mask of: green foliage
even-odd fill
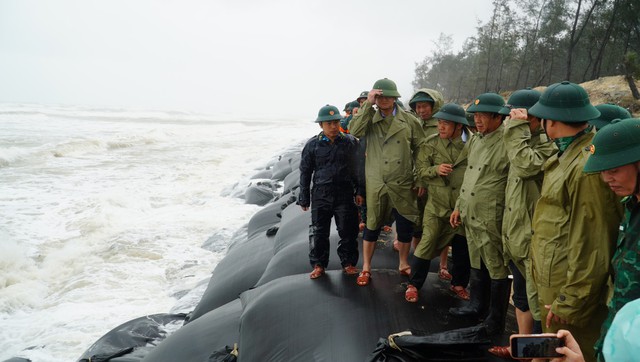
[[[623,74],[622,60],[625,54],[634,54],[632,63],[638,68],[640,48],[640,0],[494,0],[492,16],[487,22],[478,24],[476,35],[467,39],[461,51],[452,51],[452,37],[441,34],[435,45],[436,50],[416,65],[413,84],[415,88],[426,87],[440,90],[449,101],[460,102],[469,101],[482,92],[498,92],[550,84],[564,80],[569,75],[571,81],[582,82],[602,76]]]

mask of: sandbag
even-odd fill
[[[308,246],[309,236],[309,226],[311,223],[311,210],[303,211],[299,205],[291,204],[286,207],[281,213],[282,217],[278,233],[275,237],[273,253],[276,254],[285,247],[293,243],[300,242],[305,242]]]
[[[184,326],[167,338],[144,358],[142,362],[164,362],[187,361],[206,361],[217,351],[223,349],[227,346],[232,346],[239,341],[239,327],[242,305],[239,298],[228,303],[207,313]]]
[[[287,158],[283,158],[275,164],[272,170],[272,175],[271,179],[273,180],[282,181],[288,174],[292,172],[292,169],[290,163],[290,157],[285,157]]]
[[[273,237],[268,237],[264,234],[258,234],[244,243],[234,247],[219,263],[214,270],[206,290],[202,298],[188,318],[190,322],[211,311],[237,298],[239,294],[254,286],[260,278],[273,254]]]
[[[447,312],[448,308],[458,304],[455,298],[443,289],[424,287],[424,299],[429,307],[425,308],[423,303],[405,303],[404,298],[405,287],[400,284],[406,281],[406,277],[401,277],[396,270],[373,270],[370,286],[364,287],[355,284],[355,276],[348,276],[339,271],[328,271],[326,275],[311,281],[306,273],[280,278],[241,294],[243,309],[241,320],[239,361],[362,361],[370,355],[380,337],[404,330],[421,331],[425,334],[434,333],[453,328],[467,327],[472,322],[451,318]],[[438,276],[430,275],[432,280]]]
[[[300,170],[295,168],[292,172],[287,175],[284,179],[282,192],[287,193],[300,186]]]
[[[250,177],[250,179],[271,179],[272,175],[272,170],[268,169],[264,169],[257,172],[257,173]]]
[[[261,206],[265,205],[276,197],[277,194],[276,189],[276,185],[270,180],[259,179],[257,180],[252,180],[246,189],[244,195],[245,203],[249,204],[253,204]]]
[[[186,314],[156,314],[142,317],[131,320],[120,325],[110,331],[99,339],[82,354],[78,361],[109,361],[114,359],[131,353],[137,348],[143,347],[151,343],[154,344],[165,338],[164,326],[171,323],[181,323],[186,319]]]

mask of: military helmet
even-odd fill
[[[359,101],[359,100],[364,98],[365,100],[368,96],[369,91],[362,91],[359,96],[358,96],[356,100]]]
[[[382,90],[382,96],[392,97],[396,97],[396,98],[400,97],[400,94],[398,93],[396,83],[391,80],[387,78],[383,78],[375,82],[373,86],[373,89],[378,89]]]
[[[594,136],[590,150],[590,155],[584,167],[584,171],[589,173],[598,172],[615,168],[640,161],[640,119],[634,118],[630,118],[623,120],[615,119],[610,124],[603,128]]]
[[[419,102],[430,102],[435,105],[435,100],[428,94],[424,92],[418,92],[413,96],[409,102],[409,107],[410,105],[411,109],[415,110],[416,104]]]
[[[354,101],[353,101],[349,103],[350,105],[350,109],[356,108],[360,107],[360,103],[356,100]]]
[[[594,107],[601,113],[599,117],[589,120],[589,124],[595,126],[597,130],[599,130],[610,123],[613,119],[626,119],[632,117],[630,113],[624,108],[613,104],[601,104]]]
[[[338,121],[342,118],[340,114],[340,112],[337,107],[328,104],[319,109],[318,116],[315,121],[317,123],[328,121]]]
[[[534,106],[529,109],[528,113],[538,118],[559,121],[565,123],[580,123],[594,119],[601,114],[590,102],[587,92],[579,85],[566,81],[553,84],[544,91],[539,100]]]
[[[482,112],[495,113],[505,115],[509,114],[508,110],[505,114],[505,108],[504,107],[505,103],[503,97],[498,94],[494,93],[485,93],[476,97],[472,103],[467,109],[467,112],[475,113],[476,112]]]
[[[466,118],[466,113],[464,108],[454,103],[449,103],[442,106],[438,112],[433,115],[434,118],[453,122],[458,123],[465,125],[469,125]]]
[[[349,102],[345,104],[343,111],[350,111],[352,109],[351,106],[351,102]]]
[[[510,109],[515,108],[519,108],[530,109],[533,105],[537,103],[542,93],[536,90],[529,88],[518,90],[512,93],[508,100],[504,111],[508,114],[510,113]]]

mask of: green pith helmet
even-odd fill
[[[414,95],[414,96],[409,102],[409,106],[415,111],[416,103],[421,102],[431,102],[433,106],[435,104],[435,100],[428,94],[423,92],[419,92]]]
[[[359,101],[361,99],[366,99],[368,96],[369,91],[362,91],[356,100]]]
[[[340,114],[340,112],[337,107],[328,104],[324,106],[319,110],[317,119],[314,121],[317,123],[328,121],[339,121],[342,117]]]
[[[599,117],[600,113],[590,102],[587,92],[580,85],[564,81],[562,82],[553,84],[546,89],[536,104],[529,109],[528,113],[538,118],[569,123],[579,123],[588,121]]]
[[[506,114],[510,114],[510,109],[515,108],[520,108],[529,109],[537,103],[542,93],[536,90],[529,88],[518,90],[512,93],[507,102],[505,109],[503,110]]]
[[[350,105],[350,109],[353,110],[353,108],[357,108],[361,106],[360,105],[358,101],[356,100],[354,101],[353,101],[349,103]]]
[[[632,117],[630,113],[624,108],[613,104],[601,104],[594,107],[601,113],[599,117],[595,119],[590,120],[588,123],[596,127],[597,130],[599,130],[610,123],[613,119],[626,119]]]
[[[616,119],[597,133],[592,140],[591,153],[584,167],[584,172],[590,173],[604,171],[640,161],[640,119],[633,118],[622,120]]]
[[[467,112],[473,113],[478,112],[499,113],[497,114],[508,115],[509,112],[504,113],[504,107],[505,103],[503,97],[498,94],[494,93],[485,93],[476,97],[472,103],[467,109]]]
[[[396,83],[391,80],[387,78],[386,78],[378,80],[374,83],[373,88],[374,89],[378,89],[382,90],[382,96],[393,97],[399,98],[401,95],[398,93]]]
[[[352,107],[351,109],[351,102],[349,102],[345,104],[343,111],[351,111]]]
[[[454,103],[450,103],[443,105],[438,112],[433,115],[434,118],[453,122],[462,124],[467,126],[470,124],[467,122],[466,113],[464,108]]]

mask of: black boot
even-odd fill
[[[461,307],[449,309],[449,313],[456,316],[467,317],[481,317],[485,314],[487,306],[487,301],[489,285],[489,280],[488,272],[485,270],[471,268],[470,273],[470,280],[469,284],[470,300],[467,304]]]
[[[487,335],[492,335],[501,334],[504,332],[506,316],[511,288],[511,279],[507,278],[502,279],[491,280],[490,311],[488,316],[483,323],[486,329]]]

